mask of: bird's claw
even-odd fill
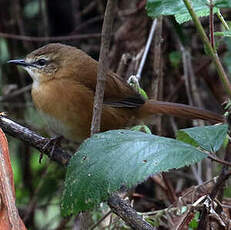
[[[53,157],[53,153],[56,146],[59,145],[63,138],[63,136],[55,136],[57,137],[48,138],[45,144],[42,149],[43,152],[48,151],[49,151],[51,147],[51,150],[49,156],[51,158]],[[40,164],[43,158],[43,153],[40,154],[39,162]]]

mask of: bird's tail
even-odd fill
[[[183,104],[167,102],[151,100],[149,100],[141,107],[143,107],[142,111],[139,112],[143,113],[142,112],[146,113],[140,116],[144,116],[156,114],[164,114],[182,118],[189,119],[199,119],[211,121],[216,122],[224,122],[225,120],[224,116],[204,109],[196,107]]]

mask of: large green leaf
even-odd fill
[[[124,185],[129,188],[143,181],[150,175],[174,168],[178,168],[195,163],[206,157],[206,155],[192,146],[176,140],[129,130],[115,130],[94,135],[92,138],[86,140],[80,147],[78,152],[71,159],[67,169],[64,194],[62,201],[61,208],[63,215],[75,214],[79,212],[93,207],[102,201],[107,200],[110,195]]]
[[[148,0],[146,5],[146,9],[149,16],[154,18],[163,15],[175,15],[184,12],[188,11],[187,10],[185,6],[183,1],[175,0]]]
[[[191,17],[183,1],[184,0],[148,0],[146,6],[147,12],[149,16],[154,18],[159,16],[162,15],[174,15],[178,23],[182,23],[191,20]],[[205,16],[209,15],[209,10],[208,1],[204,0],[192,0],[190,1],[192,5],[192,6],[198,17]],[[215,0],[216,7],[214,7],[214,13],[216,13],[218,9],[219,8],[224,7],[228,7],[230,3],[229,0],[217,0],[216,2]]]
[[[199,146],[206,150],[210,152],[217,152],[221,147],[225,140],[227,133],[228,129],[228,125],[224,124],[220,125],[215,125],[211,126],[199,127],[184,129],[178,131],[177,134],[177,139],[185,142],[194,146]]]
[[[180,13],[181,14],[176,14],[175,17],[176,21],[180,24],[191,20],[191,15],[187,12],[189,11],[185,12],[187,11]],[[207,7],[209,6],[204,6],[203,8],[202,6],[200,10],[199,8],[195,10],[197,16],[200,17],[208,16],[210,12],[209,8]],[[217,13],[218,12],[218,8],[214,7],[213,12],[213,13]]]
[[[214,6],[218,7],[219,8],[230,8],[231,6],[231,1],[229,0],[216,0],[214,1],[213,2]]]

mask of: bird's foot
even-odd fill
[[[42,149],[44,151],[49,151],[51,149],[49,156],[51,158],[52,158],[54,150],[57,145],[61,145],[60,144],[63,139],[63,136],[57,136],[55,137],[47,138],[47,140],[45,144]],[[43,158],[43,153],[40,154],[39,162],[40,164]]]

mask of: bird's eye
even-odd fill
[[[45,66],[47,64],[47,60],[43,59],[38,59],[40,60],[36,61],[36,65],[37,64],[40,66]]]

